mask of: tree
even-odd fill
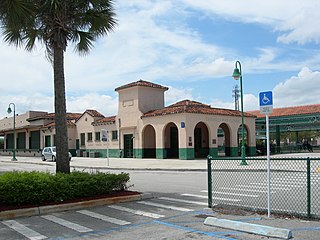
[[[64,66],[64,54],[69,42],[74,43],[76,52],[83,55],[89,52],[93,46],[93,42],[100,37],[107,35],[113,30],[117,23],[113,6],[113,0],[13,0],[1,0],[0,7],[0,17],[1,25],[3,29],[4,40],[10,44],[17,46],[24,46],[27,51],[34,49],[37,40],[46,46],[46,54],[53,67],[54,82],[55,110],[56,139],[57,155],[56,172],[70,173],[70,164],[68,158],[67,122],[66,115],[65,85]]]

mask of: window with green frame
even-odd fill
[[[95,141],[100,141],[101,137],[100,139],[100,132],[95,132]]]
[[[91,141],[92,141],[92,132],[88,132],[87,135],[88,142]]]
[[[81,146],[85,146],[85,133],[81,133],[80,136],[80,144]]]
[[[112,140],[118,140],[118,131],[116,130],[114,131],[112,131]]]

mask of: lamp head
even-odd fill
[[[7,111],[9,115],[12,111],[10,105],[7,110]]]
[[[238,80],[241,76],[241,74],[238,68],[235,68],[232,76],[235,80]]]

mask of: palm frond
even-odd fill
[[[75,53],[76,52],[80,55],[85,55],[89,53],[93,46],[94,36],[90,33],[88,32],[78,31],[73,34],[78,36],[73,39],[74,40],[78,39],[75,49]]]

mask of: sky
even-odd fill
[[[320,21],[320,0],[270,0],[266,1],[248,0],[135,0],[117,0],[114,5],[118,23],[113,32],[95,42],[94,46],[89,55],[81,56],[74,52],[74,46],[69,45],[65,54],[65,70],[67,111],[82,113],[87,109],[94,109],[106,116],[117,115],[118,95],[115,88],[141,79],[163,85],[170,88],[165,94],[165,106],[187,99],[209,104],[213,107],[234,109],[233,87],[240,82],[233,79],[232,75],[236,61],[240,61],[242,73],[244,111],[259,110],[259,93],[265,91],[273,91],[273,108],[320,103],[320,29],[318,25]],[[7,45],[1,35],[0,46],[0,118],[9,117],[7,110],[9,103],[15,103],[16,113],[21,114],[31,110],[53,112],[54,108],[53,69],[45,56],[45,47],[39,43],[33,52],[27,52],[23,49]]]

